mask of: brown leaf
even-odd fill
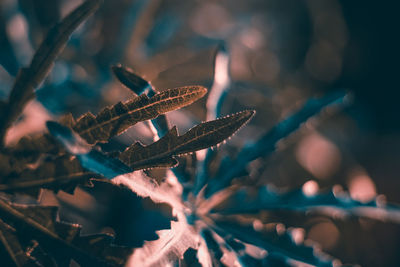
[[[105,142],[115,135],[120,134],[131,126],[141,121],[153,119],[162,114],[182,107],[192,103],[206,94],[206,88],[199,86],[187,86],[166,90],[156,94],[150,98],[143,94],[125,103],[118,102],[115,106],[104,108],[96,117],[91,113],[87,113],[80,117],[72,128],[91,145],[97,142]]]
[[[11,223],[17,230],[14,236],[4,236],[4,242],[7,244],[20,244],[15,242],[22,239],[26,241],[28,240],[37,241],[46,252],[58,259],[62,258],[68,262],[71,258],[84,266],[100,266],[121,265],[125,263],[126,257],[130,253],[130,249],[117,247],[111,244],[113,240],[110,236],[104,237],[99,235],[84,237],[80,237],[80,225],[72,224],[57,221],[57,207],[17,205],[12,204],[0,199],[0,214],[4,220]],[[14,245],[7,250],[14,251],[16,250],[20,252],[24,250]],[[0,223],[0,235],[4,229]],[[110,253],[105,258],[103,253]]]
[[[145,80],[141,77],[133,72],[134,71],[130,69],[121,65],[115,65],[117,66],[112,66],[112,70],[114,74],[122,84],[137,94],[141,94],[146,88],[146,87],[150,87],[150,86],[149,82]]]
[[[84,250],[90,251],[96,255],[103,256],[106,261],[111,263],[117,266],[123,266],[125,263],[129,255],[131,254],[133,249],[128,247],[112,245],[113,240],[114,242],[114,237],[107,234],[95,234],[97,235],[83,236],[76,240],[75,243],[78,247]]]
[[[33,264],[32,260],[25,252],[20,243],[16,234],[16,230],[12,227],[4,222],[0,218],[0,249],[2,249],[1,244],[7,255],[8,259],[2,258],[2,264],[7,265],[12,264],[15,266],[25,266],[29,263]]]
[[[82,168],[78,160],[74,157],[64,155],[49,161],[45,161],[34,170],[28,168],[23,171],[16,177],[7,177],[7,179],[0,184],[0,191],[11,192],[23,192],[34,196],[38,196],[41,187],[55,191],[62,190],[71,194],[78,184],[86,184],[90,178],[101,178],[102,176],[95,173],[89,172]]]
[[[144,146],[137,142],[120,154],[119,159],[135,170],[158,166],[163,167],[168,166],[170,167],[175,165],[176,161],[174,161],[173,156],[187,153],[199,150],[213,146],[221,142],[232,135],[252,117],[255,112],[253,111],[243,111],[236,114],[200,124],[194,127],[182,136],[178,136],[176,127],[174,127],[164,136],[156,142],[148,146]],[[158,164],[160,162],[163,164]]]
[[[3,140],[6,131],[12,123],[21,113],[26,103],[34,97],[34,89],[42,82],[49,72],[55,59],[63,49],[73,31],[89,16],[99,7],[101,0],[88,0],[77,8],[51,29],[35,54],[28,68],[23,68],[19,71],[9,98],[8,104],[6,106],[6,111],[0,119],[0,140]]]

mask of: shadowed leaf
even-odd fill
[[[255,196],[251,196],[245,188],[239,190],[228,199],[226,205],[223,209],[216,208],[213,212],[217,211],[221,214],[246,214],[257,213],[264,210],[272,211],[283,210],[306,212],[310,212],[332,216],[336,218],[351,216],[365,217],[378,220],[400,222],[400,207],[393,205],[386,205],[377,199],[364,203],[353,199],[347,194],[343,192],[334,192],[333,190],[326,192],[322,192],[311,195],[307,195],[301,190],[295,190],[290,192],[282,193],[277,192],[266,186],[260,188]]]
[[[199,86],[187,86],[166,90],[156,94],[150,98],[143,94],[125,103],[120,102],[110,108],[108,107],[104,109],[96,116],[90,113],[87,113],[80,117],[72,128],[90,144],[98,142],[105,142],[115,135],[120,134],[131,126],[141,121],[153,119],[162,114],[182,107],[190,104],[205,95],[207,91],[206,88]]]
[[[132,252],[132,248],[121,246],[113,245],[114,237],[108,234],[95,234],[97,235],[83,236],[81,237],[74,242],[77,246],[86,251],[90,251],[99,256],[105,259],[105,261],[117,266],[123,266],[125,263],[127,258]]]
[[[345,106],[349,101],[349,95],[345,92],[339,91],[327,95],[321,98],[313,98],[308,100],[301,109],[277,124],[259,139],[255,142],[246,144],[238,155],[236,159],[232,160],[228,158],[224,159],[217,172],[218,179],[211,180],[207,189],[206,196],[207,197],[220,190],[226,187],[231,183],[232,179],[241,175],[249,163],[259,157],[265,157],[273,153],[278,142],[287,137],[301,127],[302,124],[312,117],[318,114],[323,110],[329,107]]]
[[[0,133],[0,139],[2,140],[6,131],[15,119],[19,116],[27,102],[34,97],[34,90],[43,80],[49,72],[56,58],[63,49],[73,31],[89,16],[99,7],[101,0],[88,0],[72,12],[59,23],[54,26],[49,32],[36,52],[28,68],[23,68],[19,71],[12,90],[9,97],[9,101],[6,107],[6,111],[0,119],[1,130]]]
[[[82,167],[88,170],[99,174],[107,178],[111,179],[119,175],[131,172],[133,171],[130,168],[124,164],[119,160],[103,153],[91,147],[78,135],[71,130],[71,129],[56,122],[48,121],[46,124],[49,131],[70,153],[76,155],[80,162]]]
[[[39,206],[14,205],[0,199],[0,213],[3,219],[21,230],[15,233],[18,240],[34,240],[39,242],[46,253],[57,259],[58,262],[63,261],[68,265],[71,258],[83,266],[108,266],[123,265],[126,259],[126,255],[130,253],[126,248],[120,248],[111,244],[114,239],[109,236],[100,235],[83,237],[80,236],[80,226],[57,221],[57,207]],[[105,252],[109,253],[107,257],[102,254]]]
[[[276,262],[278,258],[282,262],[294,261],[298,263],[293,266],[300,266],[306,264],[314,266],[319,266],[330,267],[335,266],[335,259],[317,250],[313,246],[308,246],[301,242],[296,243],[289,231],[279,232],[275,229],[268,231],[257,231],[251,226],[242,225],[225,219],[215,220],[216,225],[215,229],[217,233],[226,239],[236,238],[246,243],[255,245],[264,249],[268,252],[266,262],[272,260]],[[268,263],[267,266],[271,266]]]
[[[8,149],[11,155],[18,159],[23,159],[33,164],[41,155],[46,154],[56,155],[63,152],[64,150],[62,146],[48,134],[41,134],[43,135],[31,136],[25,136],[20,139],[17,144],[16,144]]]
[[[0,191],[11,192],[21,192],[35,196],[38,196],[41,187],[55,191],[62,190],[71,194],[78,184],[84,184],[91,178],[101,178],[101,175],[87,171],[81,167],[81,164],[77,158],[68,156],[62,156],[52,160],[44,161],[36,170],[26,169],[16,177],[8,177],[0,186]]]
[[[122,84],[123,84],[128,88],[134,92],[139,95],[143,93],[146,89],[151,88],[151,86],[149,82],[145,80],[141,77],[133,72],[134,71],[130,69],[122,66],[123,65],[115,65],[117,66],[112,66],[112,70],[114,74]]]
[[[173,159],[173,156],[187,153],[203,149],[217,144],[231,136],[253,116],[254,111],[244,111],[236,114],[212,121],[206,122],[195,126],[182,136],[178,136],[176,127],[174,127],[164,136],[156,142],[148,146],[144,146],[137,142],[119,155],[120,160],[135,170],[159,166],[161,167],[168,166],[175,166],[177,161]]]
[[[21,245],[16,235],[16,230],[12,227],[4,222],[0,219],[0,255],[4,253],[1,253],[2,248],[8,257],[8,259],[1,257],[2,261],[2,264],[9,266],[24,266],[30,263],[34,266],[31,258],[26,254]]]

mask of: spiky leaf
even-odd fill
[[[120,134],[131,126],[141,121],[153,119],[162,114],[182,107],[190,104],[205,95],[207,91],[206,88],[199,86],[187,86],[166,90],[156,94],[150,98],[144,94],[125,103],[120,102],[110,108],[108,107],[104,109],[96,116],[90,113],[85,114],[79,118],[72,128],[90,144],[98,142],[105,142],[115,135]]]
[[[134,170],[158,166],[173,166],[177,163],[173,156],[187,153],[203,149],[218,144],[233,134],[252,117],[255,112],[253,111],[244,111],[233,115],[200,124],[194,127],[182,136],[178,136],[176,127],[174,127],[164,136],[156,142],[148,146],[144,146],[137,142],[122,153],[119,158]]]
[[[21,230],[15,233],[18,240],[36,240],[46,252],[49,255],[59,262],[63,262],[68,265],[71,258],[84,266],[108,266],[123,265],[130,250],[116,247],[111,243],[114,240],[109,236],[100,235],[85,237],[80,237],[80,227],[75,224],[70,224],[57,221],[57,208],[53,207],[14,205],[0,199],[0,213],[3,219]],[[107,257],[103,256],[104,251],[110,253]]]
[[[49,72],[55,59],[63,49],[73,31],[95,11],[99,6],[102,0],[88,0],[81,5],[72,12],[59,23],[54,26],[49,32],[35,54],[28,68],[22,68],[19,72],[10,95],[8,104],[6,106],[6,111],[0,119],[1,130],[0,133],[0,139],[4,139],[3,138],[7,129],[15,119],[19,116],[27,102],[34,97],[34,89],[42,82]]]
[[[12,177],[8,177],[7,180],[0,184],[0,191],[11,192],[21,192],[37,196],[39,192],[40,188],[50,189],[56,192],[61,189],[71,194],[78,184],[84,184],[91,178],[101,178],[102,176],[96,173],[90,172],[82,168],[77,158],[68,156],[62,156],[52,160],[44,161],[37,169],[33,170],[28,168],[23,171],[18,176]]]

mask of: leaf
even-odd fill
[[[25,266],[29,263],[33,264],[32,259],[26,254],[21,245],[16,235],[16,230],[9,225],[4,222],[0,218],[0,255],[2,254],[1,249],[3,248],[7,254],[8,259],[1,257],[2,261],[2,264],[18,266]]]
[[[271,211],[278,210],[286,210],[304,212],[309,212],[331,216],[338,218],[343,218],[347,216],[353,216],[364,217],[386,221],[400,222],[400,207],[393,205],[386,205],[377,199],[364,203],[358,201],[351,198],[348,194],[331,191],[319,193],[312,195],[307,195],[301,190],[296,190],[285,193],[280,193],[272,190],[266,186],[259,189],[256,196],[250,196],[246,189],[240,189],[229,198],[222,209],[217,207],[212,212],[217,212],[220,214],[244,214],[257,213],[263,210],[267,210]]]
[[[55,155],[61,152],[62,148],[50,135],[46,134],[41,134],[43,135],[33,136],[34,137],[26,136],[22,137],[15,146],[11,147],[10,150],[14,155],[24,157],[28,156],[34,158],[32,159],[37,159],[38,156],[42,154],[51,154]]]
[[[318,251],[313,246],[308,246],[303,243],[296,243],[293,238],[290,232],[285,230],[283,233],[275,230],[269,231],[257,231],[251,226],[241,225],[226,219],[220,219],[215,221],[215,223],[218,234],[227,239],[236,238],[246,243],[254,245],[265,249],[268,253],[267,261],[269,259],[276,260],[277,258],[281,258],[285,259],[284,262],[293,261],[303,264],[309,264],[315,266],[321,266],[330,267],[335,265],[337,261],[331,257]]]
[[[122,84],[123,84],[138,95],[139,95],[143,93],[148,89],[152,87],[151,86],[149,82],[145,80],[141,77],[133,72],[134,71],[130,69],[119,64],[119,65],[112,66],[112,70],[114,74]]]
[[[114,237],[110,235],[106,234],[94,234],[96,235],[84,236],[78,238],[74,243],[81,249],[85,251],[90,251],[96,255],[100,258],[104,258],[105,261],[117,266],[124,266],[129,255],[132,254],[132,248],[121,246],[113,245]]]
[[[101,241],[108,240],[107,242],[99,242],[99,236],[95,237],[80,237],[80,227],[75,224],[70,224],[56,221],[57,213],[57,207],[17,205],[13,205],[1,199],[0,200],[0,214],[5,221],[11,222],[18,231],[16,233],[19,240],[36,240],[46,252],[55,258],[58,262],[63,261],[68,265],[71,258],[83,266],[99,266],[124,265],[125,259],[120,258],[123,250],[114,249],[111,243],[112,239],[103,237]],[[104,251],[115,253],[115,255],[109,255],[106,257],[102,254]]]
[[[64,155],[50,160],[45,161],[34,170],[30,169],[31,168],[26,169],[16,177],[10,177],[0,185],[0,191],[11,192],[21,192],[33,195],[38,196],[40,188],[46,188],[54,191],[63,190],[71,194],[78,184],[84,184],[88,182],[90,178],[101,178],[101,175],[83,169],[77,158]]]
[[[220,246],[214,238],[210,230],[206,228],[205,228],[201,230],[200,234],[201,236],[204,240],[207,246],[210,257],[212,261],[212,266],[221,266],[221,258],[223,257],[223,253]]]
[[[174,127],[164,136],[156,142],[148,146],[144,146],[137,142],[119,155],[119,159],[135,170],[159,166],[174,166],[176,163],[172,156],[188,153],[216,145],[232,135],[254,115],[255,111],[242,111],[242,112],[212,121],[206,122],[195,126],[182,136],[178,136],[176,127]]]
[[[27,102],[34,97],[34,90],[43,80],[48,74],[55,59],[63,49],[73,31],[99,7],[101,0],[88,0],[78,7],[50,30],[32,59],[30,66],[27,68],[23,68],[19,71],[12,90],[10,94],[8,104],[6,108],[6,112],[0,117],[0,139],[3,140],[6,131],[15,119],[19,116]]]
[[[150,83],[138,75],[134,73],[131,69],[124,67],[120,65],[112,66],[112,71],[122,84],[123,84],[131,90],[136,94],[140,94],[144,93],[150,97],[154,96],[157,92]],[[154,136],[159,137],[167,133],[169,127],[167,119],[165,115],[160,115],[147,124],[151,132],[153,132]]]
[[[245,169],[248,163],[260,157],[266,157],[275,151],[276,144],[281,140],[295,131],[310,118],[316,115],[322,110],[328,107],[340,105],[345,105],[348,101],[348,96],[345,92],[339,91],[320,98],[309,99],[300,110],[280,122],[255,142],[246,144],[235,160],[224,159],[216,175],[219,179],[211,179],[206,192],[206,197],[210,196],[214,193],[226,187],[231,183],[232,179],[239,176]]]
[[[141,121],[153,119],[162,114],[182,107],[190,104],[205,95],[207,91],[206,88],[199,86],[187,86],[166,90],[156,94],[150,98],[144,94],[125,103],[119,103],[110,108],[108,107],[104,109],[96,116],[90,113],[87,113],[80,117],[72,128],[90,144],[94,144],[97,142],[105,142],[115,135],[120,134],[133,125]]]
[[[197,237],[192,228],[183,221],[185,220],[181,218],[176,222],[171,222],[171,230],[163,230],[158,232],[160,237],[158,240],[147,242],[145,242],[144,246],[135,250],[129,259],[127,265],[130,266],[166,266],[174,262],[183,257],[188,248],[197,248]]]
[[[231,78],[229,74],[229,65],[230,59],[229,54],[226,49],[225,45],[219,45],[216,50],[214,62],[214,74],[213,83],[210,90],[208,95],[206,104],[207,110],[207,120],[215,119],[220,116],[221,112],[222,105],[224,101],[230,87],[231,82]],[[217,152],[209,148],[206,152],[203,160],[200,160],[200,156],[198,160],[194,187],[192,192],[197,195],[207,182],[207,179],[209,176],[208,168],[209,164]],[[201,151],[198,153],[202,153]]]
[[[157,239],[156,231],[164,229],[169,229],[171,226],[171,220],[176,220],[172,213],[172,207],[167,204],[161,203],[155,203],[148,197],[141,197],[125,186],[116,184],[106,180],[92,180],[92,181],[93,186],[89,187],[83,187],[83,189],[93,196],[97,203],[105,209],[104,216],[99,223],[102,227],[110,227],[114,230],[117,243],[129,247],[141,247],[146,239],[148,241]]]

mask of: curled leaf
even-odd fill
[[[98,142],[105,142],[113,136],[120,134],[126,130],[131,126],[141,121],[153,119],[164,113],[177,109],[190,104],[205,95],[207,89],[201,86],[187,86],[166,90],[156,94],[150,98],[144,94],[125,103],[120,102],[113,106],[105,108],[96,116],[90,113],[85,114],[79,118],[72,128],[90,144]]]
[[[216,145],[232,135],[252,117],[255,112],[253,111],[243,111],[236,114],[200,124],[194,127],[182,136],[178,136],[176,127],[174,127],[164,136],[156,142],[148,146],[144,146],[137,142],[119,155],[120,160],[135,170],[140,169],[154,167],[158,166],[162,167],[167,166],[176,166],[176,161],[172,156],[188,153]]]

